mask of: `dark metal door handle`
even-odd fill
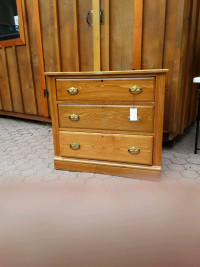
[[[101,25],[105,24],[103,22],[102,15],[104,11],[104,9],[100,9],[100,25]]]
[[[89,20],[90,12],[88,9],[86,16],[86,21],[89,27],[90,25],[91,27],[91,24]]]

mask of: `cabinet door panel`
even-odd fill
[[[132,57],[133,59],[133,24],[134,4],[134,0],[118,1],[114,0],[110,0],[110,29],[110,70],[125,70],[132,69],[133,62]]]
[[[78,0],[77,3],[78,20],[79,38],[79,42],[80,62],[80,71],[93,71],[94,67],[94,63],[93,42],[93,26],[88,25],[86,20],[87,12],[90,11],[90,15],[89,13],[88,18],[89,23],[93,24],[93,15],[91,12],[93,8],[92,5],[92,0]]]

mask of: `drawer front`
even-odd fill
[[[57,93],[57,100],[62,100],[69,101],[72,103],[79,103],[80,101],[95,102],[99,101],[102,103],[121,102],[144,101],[154,101],[154,78],[136,78],[132,79],[117,79],[85,80],[68,80],[56,79]]]
[[[80,158],[102,160],[141,164],[152,165],[152,158],[153,136],[122,135],[118,134],[109,134],[87,133],[83,133],[71,132],[59,131],[60,145],[60,150],[61,156]]]
[[[154,106],[134,106],[137,110],[138,116],[138,121],[130,121],[129,118],[130,114],[130,110],[133,106],[110,106],[106,105],[102,106],[84,105],[58,105],[59,119],[59,124],[61,128],[74,128],[91,129],[114,130],[140,131],[153,132],[153,126]]]

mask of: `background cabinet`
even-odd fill
[[[48,101],[44,94],[46,83],[43,72],[70,71],[113,70],[148,69],[169,69],[166,82],[164,130],[164,138],[169,141],[182,132],[189,125],[195,121],[197,100],[196,89],[192,82],[192,77],[200,74],[200,0],[101,0],[34,0],[26,1],[22,0],[22,6],[26,44],[22,46],[14,46],[0,49],[0,114],[42,120],[50,121],[50,117]],[[88,17],[93,26],[87,26],[86,15],[88,11],[92,12]],[[103,8],[102,20],[104,25],[100,25],[99,11]]]

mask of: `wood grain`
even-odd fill
[[[153,132],[153,128],[154,108],[153,106],[134,106],[134,108],[137,108],[138,117],[140,117],[141,121],[129,121],[130,112],[130,108],[133,108],[133,106],[110,106],[106,105],[102,106],[81,105],[75,106],[77,105],[58,105],[59,119],[59,126],[62,128],[66,127],[71,128],[93,129],[112,130],[117,130],[126,131],[124,130],[132,131]],[[79,121],[73,121],[68,117],[72,114],[75,114],[79,116]]]
[[[24,106],[24,112],[27,114],[31,114],[36,115],[37,113],[37,103],[36,98],[35,85],[33,77],[33,73],[31,56],[30,45],[28,30],[26,15],[26,2],[23,0],[22,3],[22,7],[24,19],[24,25],[26,42],[26,46],[20,46],[16,47],[17,60],[18,64],[20,81],[21,82],[22,94]]]
[[[110,20],[109,18],[110,24],[110,70],[125,70],[132,69],[133,63],[133,23],[134,5],[134,1],[130,0],[126,0],[126,2],[122,1],[110,0]]]
[[[133,17],[134,21],[133,22],[133,69],[141,69],[142,53],[142,40],[143,22],[143,0],[134,0],[134,13]]]
[[[17,60],[15,47],[11,47],[6,49],[7,60],[8,68],[9,75],[10,87],[12,94],[13,110],[14,112],[23,113],[24,111],[23,103],[22,101],[21,86],[20,82],[19,77],[18,65]]]
[[[11,94],[10,90],[9,75],[8,77],[7,66],[7,62],[5,48],[0,48],[0,63],[1,61],[0,68],[0,86],[1,96],[2,106],[3,110],[8,111],[13,111]]]
[[[92,25],[93,23],[93,15],[91,11],[92,11],[92,0],[87,0],[81,1],[83,0],[76,0],[78,1],[77,5],[78,17],[78,30],[79,46],[80,66],[80,71],[93,71],[94,69],[94,61],[93,40],[93,26],[88,26],[86,19],[87,12],[90,11],[89,20]]]
[[[151,69],[162,68],[163,60],[164,39],[165,31],[165,24],[166,4],[166,0],[161,1],[155,0],[144,0],[144,6],[143,29],[143,38],[142,61],[142,69]]]
[[[134,178],[136,177],[141,179],[157,181],[160,179],[160,171],[161,171],[160,167],[148,166],[144,166],[132,164],[118,163],[112,162],[88,160],[80,159],[76,159],[60,157],[55,157],[54,165],[56,169],[68,170],[75,171],[80,171],[96,173],[100,173],[110,175],[121,176],[123,177]]]
[[[59,80],[59,73],[48,76],[48,80],[50,84],[52,113],[54,134],[54,144],[56,153],[55,164],[55,168],[68,168],[73,171],[76,165],[79,171],[94,171],[95,167],[101,174],[100,165],[106,171],[114,175],[116,170],[121,174],[134,176],[134,164],[139,164],[142,171],[144,166],[150,165],[155,172],[160,172],[162,148],[163,121],[164,107],[165,77],[167,73],[159,70],[149,75],[147,71],[125,71],[120,73],[116,72],[86,72],[84,77],[83,73],[71,73],[63,74]],[[136,105],[137,101],[129,100],[132,105],[127,105],[127,97],[130,98],[129,88],[134,80],[144,85],[142,93],[147,93],[140,100],[140,105]],[[130,107],[137,107],[141,122],[134,122],[128,121]],[[79,90],[77,94],[73,95],[68,94],[67,87],[75,87]],[[145,102],[149,89],[151,93],[151,102]],[[69,116],[73,114],[77,115],[78,121],[71,121]],[[129,150],[132,146],[138,149],[137,153],[131,154]],[[106,103],[101,105],[93,105],[98,99],[100,103],[105,101],[106,98]],[[72,148],[73,143],[78,144],[76,149]],[[124,105],[118,104],[125,99]],[[139,79],[137,73],[142,74]],[[114,105],[109,103],[116,101]],[[136,169],[140,169],[138,165]],[[78,105],[75,104],[79,101]]]
[[[32,120],[38,121],[51,123],[51,118],[37,115],[34,115],[22,113],[12,112],[0,110],[0,115],[8,117],[15,117],[23,119]]]
[[[101,25],[100,26],[100,44],[101,54],[100,52],[101,60],[101,70],[105,71],[109,71],[110,69],[110,1],[108,0],[101,0],[100,5],[101,9],[103,10],[102,17],[103,24]]]
[[[58,115],[56,99],[56,92],[55,79],[51,78],[48,78],[47,83],[48,81],[48,87],[50,99],[51,116],[52,124],[53,133],[54,145],[54,152],[55,156],[59,156],[60,155],[59,136],[59,128]]]
[[[100,0],[92,0],[93,16],[93,43],[94,61],[94,71],[99,71],[101,70],[100,53],[100,21],[99,17],[100,9]]]
[[[60,0],[62,1],[58,1],[58,11],[60,38],[61,57],[62,63],[62,71],[79,71],[79,60],[78,39],[77,18],[78,14],[77,13],[77,0]]]
[[[58,19],[59,21],[58,6],[58,2],[57,0],[53,0],[54,17],[54,21],[55,29],[54,34],[55,38],[56,50],[55,50],[57,62],[57,70],[58,72],[61,71],[61,60],[60,43],[60,32],[59,23]]]
[[[40,14],[39,5],[39,0],[36,0],[32,2],[32,6],[31,4],[29,4],[28,13],[29,15],[31,13],[35,15],[34,16],[28,15],[32,18],[31,20],[31,24],[29,30],[30,34],[31,46],[31,52],[33,65],[33,69],[35,82],[36,90],[36,94],[38,106],[38,114],[48,117],[48,104],[47,100],[44,96],[44,91],[46,88],[46,83],[44,73],[44,65],[43,48],[41,32]],[[31,12],[33,8],[34,12]],[[32,9],[30,11],[30,6]]]
[[[45,1],[41,0],[39,1],[40,19],[41,24],[42,42],[43,46],[44,62],[45,71],[57,71],[58,69],[58,64],[57,60],[56,49],[55,30],[54,4],[54,0]]]
[[[156,77],[156,81],[155,100],[155,108],[154,127],[154,136],[153,155],[153,165],[156,166],[161,166],[162,152],[162,147],[163,127],[164,107],[165,87],[165,85],[166,75],[162,74],[160,74]]]
[[[92,159],[113,161],[126,162],[143,164],[152,165],[152,155],[153,137],[149,136],[118,135],[104,134],[79,133],[73,132],[65,132],[59,131],[60,146],[60,150],[61,156],[80,158]],[[129,147],[135,147],[140,148],[140,153],[136,155],[131,154],[127,151]],[[76,150],[70,149],[70,144],[75,143],[73,142],[80,144],[80,149]]]
[[[154,78],[147,78],[145,79],[117,79],[111,80],[113,79],[91,80],[79,80],[75,81],[65,80],[57,80],[56,84],[57,88],[57,99],[60,100],[72,101],[76,104],[76,101],[90,101],[88,102],[97,101],[107,101],[105,102],[113,101],[111,102],[118,101],[154,101]],[[136,85],[143,88],[141,94],[134,95],[129,92],[129,88]],[[77,95],[71,95],[67,92],[67,88],[75,87],[79,90]]]

